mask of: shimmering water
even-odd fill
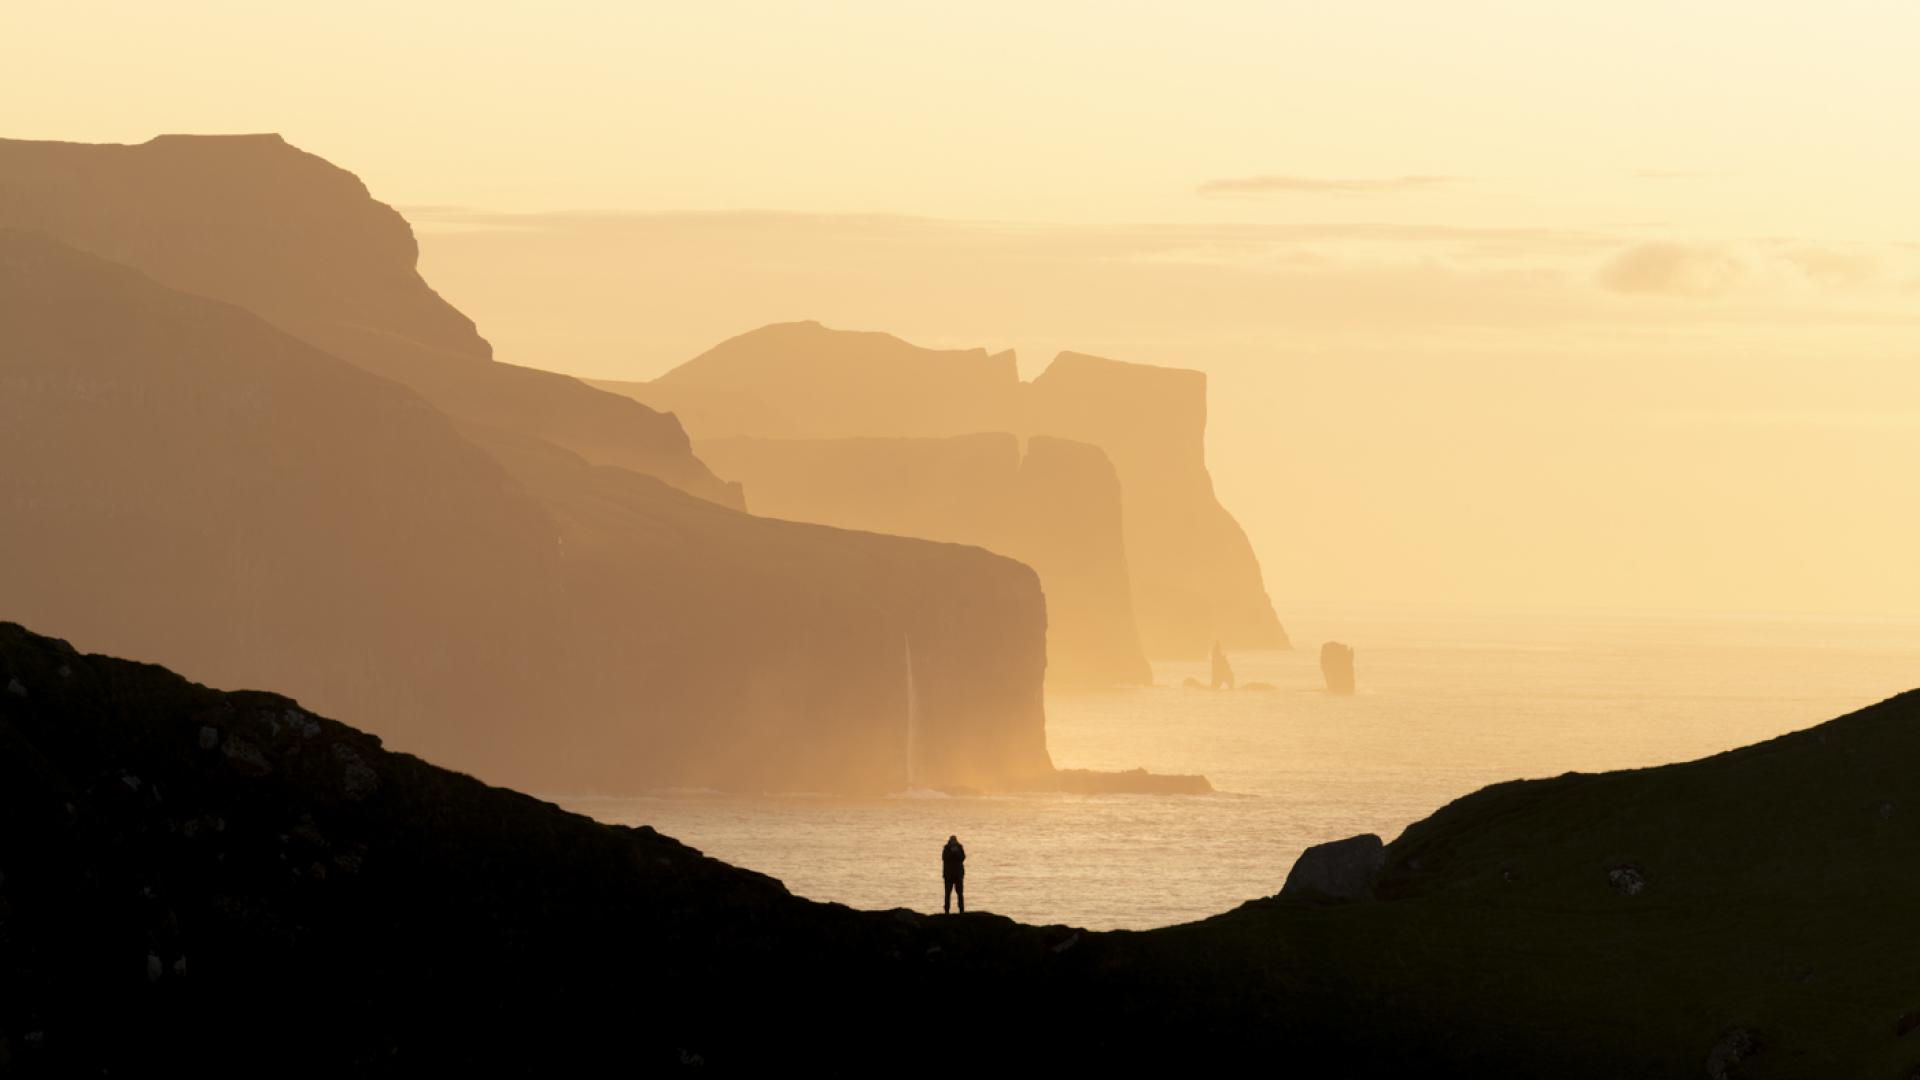
[[[1802,728],[1920,685],[1920,624],[1905,622],[1644,618],[1533,619],[1382,614],[1361,618],[1292,618],[1297,652],[1234,656],[1240,681],[1272,683],[1275,691],[1214,692],[1179,689],[1183,678],[1206,678],[1205,663],[1158,665],[1154,688],[1049,697],[1048,743],[1057,766],[1205,773],[1221,793],[1210,796],[902,796],[880,799],[672,794],[646,798],[562,800],[602,820],[653,826],[721,859],[775,875],[800,895],[863,907],[939,909],[939,848],[951,832],[967,845],[971,905],[1027,920],[1106,928],[1145,928],[1201,918],[1278,889],[1295,855],[1309,844],[1370,831],[1388,838],[1448,801],[1495,781],[1688,760]],[[1329,638],[1356,645],[1361,693],[1350,698],[1319,693],[1318,647]]]

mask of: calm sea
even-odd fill
[[[1211,796],[946,796],[922,793],[875,799],[663,793],[653,797],[561,799],[566,806],[610,822],[651,825],[720,859],[774,875],[799,895],[868,908],[939,909],[939,847],[954,833],[967,846],[970,905],[1028,921],[1100,928],[1147,928],[1197,919],[1277,891],[1297,853],[1310,844],[1370,831],[1390,840],[1409,824],[1459,796],[1499,780],[1652,765],[1696,758],[1809,726],[1920,685],[1920,623],[1897,621],[1379,614],[1288,620],[1296,652],[1239,654],[1232,659],[1241,682],[1271,682],[1274,691],[1214,692],[1179,688],[1186,676],[1206,679],[1205,663],[1156,665],[1156,687],[1048,697],[1048,741],[1058,766],[1204,773],[1219,791]],[[1324,639],[1354,644],[1361,692],[1349,698],[1319,693],[1318,649]]]

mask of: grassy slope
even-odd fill
[[[1451,804],[1391,844],[1374,903],[1261,900],[1202,923],[1143,933],[1086,934],[984,916],[944,919],[811,903],[648,830],[611,827],[379,748],[375,739],[264,693],[219,694],[152,667],[75,654],[61,644],[0,624],[0,1072],[193,1061],[216,1068],[495,1066],[645,1069],[695,1056],[717,1067],[810,1064],[843,1073],[947,1072],[998,1066],[1195,1065],[1248,1056],[1281,1075],[1703,1076],[1714,1044],[1739,1027],[1759,1044],[1728,1076],[1903,1076],[1920,1058],[1920,1034],[1897,1035],[1903,1013],[1920,1009],[1920,948],[1911,929],[1920,888],[1920,695],[1911,694],[1814,729],[1692,764],[1499,785]],[[1626,863],[1644,874],[1646,889],[1628,897],[1609,886],[1608,869]]]

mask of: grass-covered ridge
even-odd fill
[[[807,1068],[834,1074],[1212,1066],[1240,1060],[1282,1075],[1905,1077],[1920,1059],[1920,772],[1920,695],[1912,694],[1771,742],[1678,766],[1497,785],[1448,805],[1391,844],[1369,901],[1265,898],[1204,922],[1138,934],[1024,926],[990,915],[944,918],[806,902],[765,876],[723,865],[651,830],[608,826],[382,748],[376,739],[269,693],[212,691],[154,667],[83,654],[7,623],[0,627],[0,1072],[28,1075],[193,1065],[210,1072],[427,1072],[455,1068],[653,1071],[695,1061],[725,1069]],[[1291,853],[1275,853],[1276,890]]]

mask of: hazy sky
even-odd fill
[[[427,274],[513,361],[596,375],[648,377],[728,335],[780,318],[893,331],[925,345],[1017,346],[1030,374],[1062,347],[1210,371],[1215,473],[1224,498],[1250,529],[1280,606],[1407,603],[1919,614],[1920,210],[1918,4],[1890,3],[818,4],[59,4],[13,1],[0,10],[0,127],[15,137],[137,142],[163,131],[272,131],[355,172],[421,228]]]

